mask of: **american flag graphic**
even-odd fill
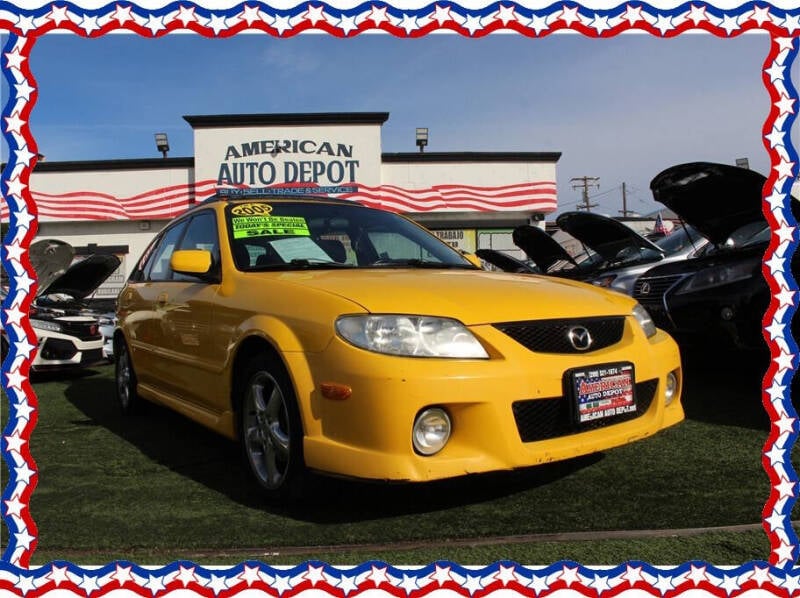
[[[525,182],[517,184],[497,187],[482,187],[462,185],[439,185],[425,189],[410,189],[389,185],[374,187],[357,184],[359,192],[343,194],[339,197],[358,201],[366,205],[398,212],[468,211],[488,212],[495,211],[527,211],[552,212],[557,208],[556,182]],[[128,197],[122,197],[91,191],[78,191],[61,194],[51,194],[30,190],[38,209],[40,220],[78,220],[93,221],[159,219],[169,219],[183,212],[190,206],[214,194],[216,190],[216,180],[206,180],[197,183],[162,187]],[[9,208],[3,200],[0,204],[0,217],[5,220],[9,217]]]

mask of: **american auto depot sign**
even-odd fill
[[[247,185],[252,186],[286,184],[317,184],[322,185],[352,183],[357,180],[360,160],[354,157],[354,145],[332,140],[318,140],[306,138],[288,139],[265,139],[228,145],[218,167],[217,185]]]

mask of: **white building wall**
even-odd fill
[[[419,162],[397,163],[384,163],[381,168],[382,184],[395,185],[407,188],[424,188],[445,184],[455,184],[493,187],[520,183],[522,181],[556,181],[556,163],[506,162],[491,163],[483,162],[441,162],[423,163]]]

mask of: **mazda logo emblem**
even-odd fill
[[[640,289],[640,293],[644,295],[646,295],[650,293],[651,287],[649,283],[644,281],[641,285]]]
[[[572,346],[579,351],[586,351],[591,347],[593,340],[587,328],[581,326],[577,326],[569,329],[567,336]]]

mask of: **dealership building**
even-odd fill
[[[425,152],[426,130],[417,130],[419,152],[382,153],[381,129],[389,113],[312,113],[184,116],[185,121],[193,128],[194,157],[167,157],[166,146],[162,158],[55,162],[38,160],[29,183],[39,214],[39,238],[58,238],[75,246],[77,257],[97,253],[115,253],[123,260],[120,268],[99,291],[98,296],[115,296],[148,243],[171,218],[211,196],[221,187],[287,187],[320,188],[328,194],[405,214],[460,249],[470,252],[480,248],[515,250],[510,233],[517,224],[544,224],[545,216],[557,209],[556,166],[560,152]],[[8,221],[7,205],[2,204],[2,219]]]

